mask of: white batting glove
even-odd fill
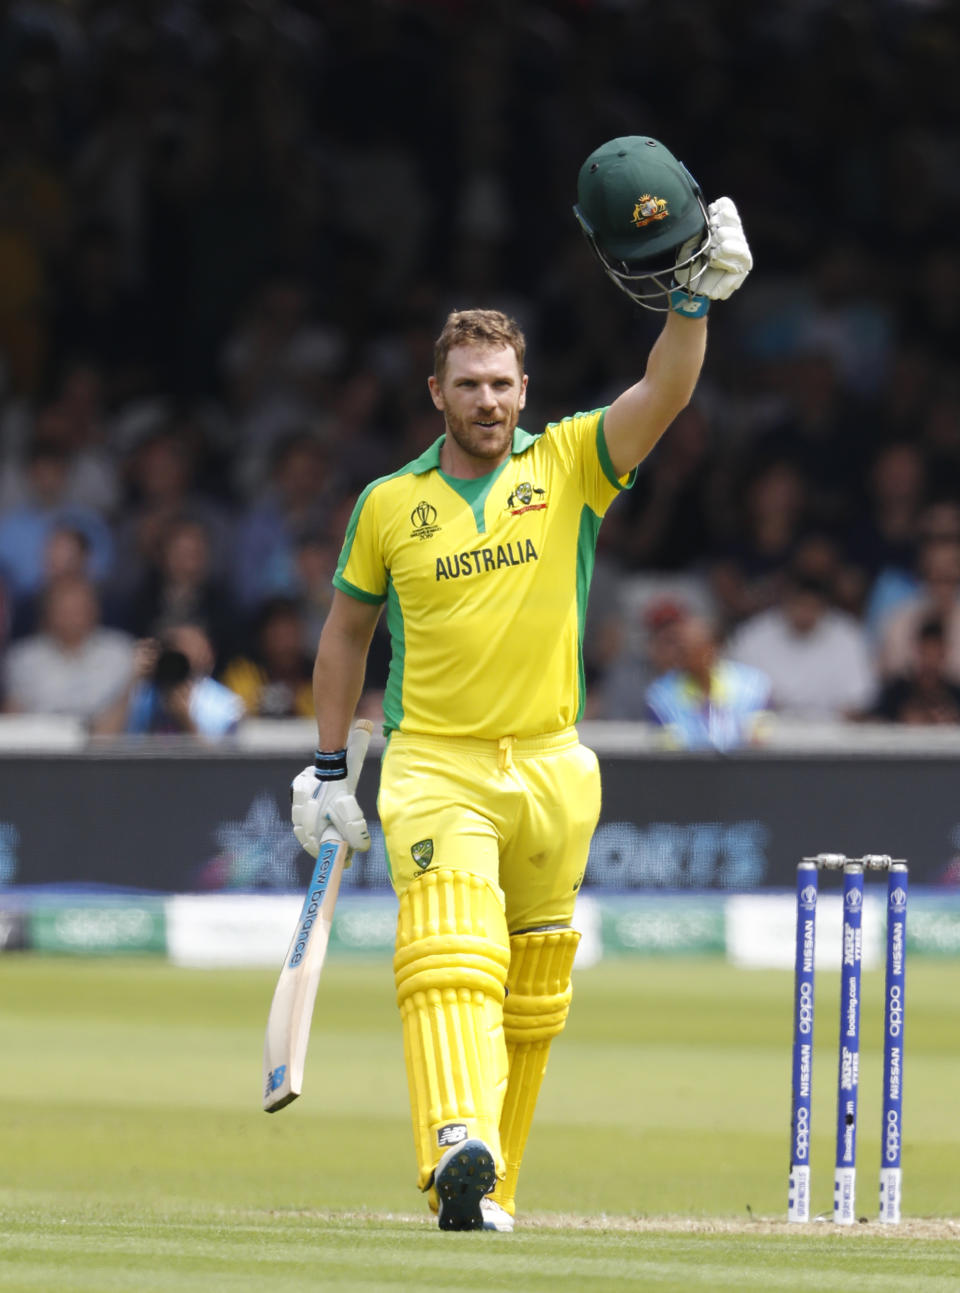
[[[301,771],[291,784],[291,818],[295,836],[303,848],[313,857],[317,857],[324,832],[332,826],[354,851],[365,852],[370,848],[369,830],[354,793],[360,767],[348,767],[347,775],[336,779],[325,779],[323,771],[318,772],[323,756],[318,755],[317,762]]]
[[[710,244],[706,254],[707,268],[701,273],[703,257],[696,259],[690,267],[680,270],[676,276],[678,284],[683,289],[692,281],[691,291],[714,300],[727,300],[743,283],[753,266],[753,260],[735,204],[729,197],[722,197],[709,204],[707,209]],[[701,239],[697,237],[690,240],[681,249],[679,257],[681,261],[692,255]]]

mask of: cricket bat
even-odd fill
[[[302,909],[282,967],[269,1012],[265,1039],[263,1108],[268,1114],[280,1110],[297,1098],[302,1090],[306,1054],[317,987],[325,958],[342,874],[350,855],[350,848],[331,825],[322,835],[320,847]],[[373,728],[369,720],[358,720],[351,731],[347,746],[348,780],[351,790],[355,788]]]

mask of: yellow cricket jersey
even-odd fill
[[[533,736],[570,727],[583,713],[584,685],[581,644],[597,535],[602,516],[620,489],[633,483],[633,474],[617,479],[605,444],[602,409],[550,423],[540,437],[516,428],[510,457],[490,474],[472,481],[448,477],[439,468],[442,437],[413,462],[368,486],[355,504],[333,584],[344,593],[372,603],[386,601],[392,656],[384,704],[385,730],[490,738]]]

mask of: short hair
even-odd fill
[[[83,529],[65,522],[54,524],[48,536],[48,540],[57,534],[67,536],[76,544],[84,558],[89,558],[92,546],[90,537]]]
[[[69,456],[66,450],[60,445],[49,439],[43,437],[39,437],[31,441],[26,454],[28,465],[40,461],[53,460],[64,466],[68,465]]]
[[[946,633],[943,621],[939,616],[933,615],[924,618],[917,627],[916,638],[918,642],[934,641],[943,642],[946,638]]]
[[[269,623],[277,619],[290,618],[303,619],[303,613],[300,602],[295,598],[284,595],[274,595],[266,599],[260,604],[255,613],[253,626],[255,635],[259,635]]]
[[[830,586],[827,580],[813,573],[795,569],[787,578],[787,593],[795,595],[807,595],[815,597],[825,602],[830,602],[832,599]]]
[[[442,380],[450,350],[460,345],[477,345],[495,347],[510,346],[515,352],[521,374],[524,370],[526,342],[523,332],[515,320],[500,311],[487,309],[473,309],[461,311],[451,311],[434,346],[434,374],[438,380]]]

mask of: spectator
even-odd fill
[[[43,599],[40,632],[13,644],[7,653],[4,690],[4,710],[10,712],[71,715],[93,724],[127,684],[134,666],[134,644],[129,635],[101,626],[99,602],[94,584],[81,574],[61,574],[47,588]]]
[[[867,631],[876,646],[886,621],[921,590],[921,581],[918,571],[919,552],[935,539],[960,541],[960,504],[950,498],[940,498],[927,504],[919,514],[912,536],[912,559],[906,560],[900,565],[892,565],[882,570],[873,582],[862,611]]]
[[[847,548],[851,560],[863,568],[869,580],[873,580],[883,572],[909,572],[915,563],[917,530],[925,493],[925,459],[915,444],[904,441],[886,444],[877,453],[870,467],[867,483],[867,507],[864,513],[858,512],[849,528]]]
[[[911,664],[913,645],[920,624],[932,615],[938,617],[943,624],[946,646],[946,671],[951,681],[960,682],[960,541],[949,538],[936,538],[923,543],[918,560],[920,585],[916,593],[890,614],[880,627],[880,648],[879,657],[882,676],[887,679],[908,672]]]
[[[584,718],[597,718],[605,679],[610,668],[623,650],[624,629],[621,602],[621,582],[618,564],[608,558],[605,544],[601,541],[598,545],[590,587],[582,640],[585,692]]]
[[[719,555],[711,574],[724,629],[780,603],[784,572],[799,560],[813,527],[820,539],[817,566],[842,608],[865,615],[873,644],[882,621],[917,592],[924,512],[932,500],[960,497],[960,254],[955,245],[951,56],[956,52],[952,6],[928,3],[602,6],[587,51],[577,19],[579,7],[516,2],[477,27],[467,5],[3,4],[0,18],[0,574],[10,602],[36,615],[51,528],[81,529],[91,546],[86,570],[129,616],[131,591],[159,563],[159,543],[184,512],[205,524],[212,547],[211,574],[227,578],[251,616],[267,596],[306,597],[313,641],[325,610],[308,534],[343,532],[331,523],[361,461],[363,479],[391,470],[437,438],[433,418],[419,415],[437,320],[480,272],[491,304],[509,283],[542,373],[534,398],[548,417],[573,391],[599,407],[642,351],[647,321],[610,296],[568,214],[572,183],[589,146],[621,130],[620,122],[644,119],[668,75],[644,50],[685,47],[692,58],[700,92],[674,105],[666,142],[702,139],[720,115],[726,126],[709,150],[687,159],[707,190],[721,173],[738,195],[757,264],[749,293],[728,307],[695,399],[605,524],[614,564],[696,574],[696,563]],[[206,427],[221,456],[205,474],[167,443],[134,456],[132,491],[111,542],[120,432],[151,404]],[[594,636],[595,687],[610,717],[637,715],[649,679],[642,644],[630,643],[604,679],[608,643]],[[291,427],[308,428],[323,444],[322,462],[301,455],[296,500],[268,482],[270,455]],[[830,230],[810,239],[808,168],[796,160],[820,157],[830,177]],[[404,93],[412,69],[454,68],[462,85],[485,85],[463,113],[444,112],[445,76],[414,77],[420,92]],[[214,514],[239,491],[248,510],[237,550]],[[870,273],[905,238],[917,251],[909,272]],[[899,635],[898,675],[912,658],[913,635],[930,604]],[[847,148],[838,162],[825,124],[846,114]],[[342,112],[358,66],[366,68],[364,103]],[[803,115],[794,111],[798,87],[818,85]],[[825,571],[825,538],[840,544],[840,563]],[[506,71],[496,86],[484,69],[493,54]],[[41,498],[63,455],[67,478]],[[759,85],[742,67],[780,70]],[[53,443],[39,466],[30,443]],[[876,201],[877,194],[909,192],[909,201]],[[943,614],[949,661],[956,635]]]
[[[771,680],[771,708],[781,713],[806,719],[838,719],[865,709],[873,699],[877,683],[863,630],[855,618],[832,607],[824,583],[812,576],[792,575],[779,605],[752,617],[736,631],[728,646],[731,658],[764,671]]]
[[[181,624],[168,630],[162,640],[143,639],[136,644],[135,666],[125,688],[94,726],[95,734],[106,736],[125,733],[137,735],[157,734],[197,736],[214,742],[235,733],[245,713],[242,699],[210,676],[214,659],[212,644],[201,626],[194,624]]]
[[[159,562],[143,579],[122,622],[138,637],[162,637],[169,628],[185,623],[200,624],[212,643],[218,666],[232,655],[236,647],[237,621],[233,599],[225,584],[212,575],[210,541],[203,523],[187,516],[176,519],[168,526],[161,540]]]
[[[331,505],[330,468],[326,452],[310,433],[296,432],[282,441],[276,450],[270,485],[265,494],[249,508],[239,522],[236,540],[234,575],[237,594],[244,606],[251,607],[272,595],[290,595],[296,592],[296,547],[301,535],[325,530]]]
[[[753,453],[761,459],[775,457],[792,462],[806,484],[805,509],[808,517],[820,525],[834,525],[842,518],[845,506],[859,484],[858,475],[863,452],[860,434],[863,416],[841,387],[837,364],[830,354],[804,342],[800,350],[781,365],[779,373],[785,398],[786,420],[760,436]]]
[[[23,596],[14,603],[11,613],[10,634],[12,638],[20,638],[36,632],[40,623],[44,590],[53,582],[62,576],[72,575],[90,578],[90,544],[85,532],[66,525],[59,525],[50,532],[44,548],[43,569],[44,588],[38,593]]]
[[[0,577],[0,661],[2,661],[4,651],[11,633],[11,628],[13,616],[10,597],[2,577]],[[0,701],[2,701],[2,691],[0,691]]]
[[[108,525],[98,513],[92,509],[70,503],[65,495],[68,483],[69,460],[60,448],[41,441],[33,444],[29,453],[26,477],[27,497],[23,503],[10,509],[0,521],[0,564],[14,597],[28,596],[39,591],[43,583],[45,546],[52,529],[64,526],[80,530],[90,542],[90,568],[92,576],[100,583],[112,569],[113,541]]]
[[[330,536],[329,532],[302,535],[296,546],[296,598],[302,625],[304,648],[312,661],[323,624],[328,614],[333,591],[332,581],[339,555],[339,546]],[[391,653],[390,639],[385,617],[381,617],[376,627],[367,660],[366,683],[368,695],[365,716],[376,716],[379,699],[386,687]],[[349,507],[342,509],[348,520],[355,498],[348,496]],[[331,524],[340,524],[336,519],[337,508],[331,514]]]
[[[703,409],[693,404],[683,411],[673,424],[670,437],[664,437],[645,464],[635,484],[618,503],[610,519],[615,521],[614,537],[627,568],[666,571],[686,570],[699,564],[709,550],[716,531],[715,467],[710,442],[710,423]]]
[[[339,556],[339,545],[326,533],[315,534],[309,533],[300,537],[296,547],[296,591],[302,617],[304,634],[303,649],[312,657],[315,652],[321,629],[329,611],[333,592],[332,582]]]
[[[770,681],[765,674],[751,666],[720,658],[716,628],[704,617],[688,616],[678,623],[679,664],[652,683],[645,692],[650,719],[663,728],[668,744],[687,749],[715,748],[724,751],[761,740],[761,724],[769,705]]]
[[[689,609],[673,598],[658,596],[649,601],[642,612],[637,631],[628,623],[623,626],[624,641],[616,657],[611,661],[601,682],[596,717],[612,720],[633,721],[649,718],[649,710],[645,695],[647,687],[655,680],[680,664],[680,626]]]
[[[56,398],[44,403],[34,412],[26,405],[22,406],[12,428],[20,444],[10,443],[0,480],[0,510],[26,505],[31,499],[29,460],[23,453],[23,441],[40,443],[63,455],[66,465],[66,476],[62,496],[63,504],[109,516],[114,510],[118,495],[116,463],[104,443],[101,375],[87,364],[76,363],[64,374]]]
[[[822,583],[835,607],[848,612],[858,620],[862,617],[866,590],[862,569],[848,560],[839,541],[826,531],[811,529],[798,544],[792,567],[793,574],[811,576]]]
[[[868,474],[866,508],[847,529],[846,548],[851,563],[861,570],[869,591],[865,611],[868,627],[872,635],[885,615],[914,590],[916,583],[914,572],[917,554],[918,530],[922,522],[926,471],[923,455],[913,443],[899,441],[885,445],[874,458]]]
[[[291,425],[313,425],[329,403],[328,379],[342,357],[342,340],[334,330],[311,319],[311,295],[308,284],[296,275],[276,272],[261,284],[249,312],[224,347],[222,361],[230,409],[239,426],[242,444],[237,483],[242,492],[254,492],[276,447]]]
[[[226,576],[232,537],[230,522],[226,509],[201,493],[196,486],[196,456],[186,437],[173,427],[165,426],[142,438],[124,464],[128,499],[116,523],[117,547],[115,586],[118,597],[128,595],[144,578],[150,568],[158,566],[163,537],[174,521],[187,518],[201,522],[210,538],[212,571],[219,576]]]
[[[943,622],[934,615],[920,622],[913,644],[913,658],[910,670],[891,679],[884,685],[875,705],[866,716],[903,724],[957,724],[960,720],[960,685],[950,679],[946,670],[946,643]]]
[[[955,376],[951,375],[934,397],[927,411],[922,432],[922,442],[931,467],[931,476],[937,483],[938,490],[944,495],[960,497],[960,392]]]
[[[807,495],[806,482],[795,466],[785,459],[766,463],[750,473],[745,492],[742,532],[720,555],[711,570],[712,589],[724,623],[733,625],[775,604],[782,590],[785,572],[794,557],[803,532]]]
[[[295,599],[275,598],[264,604],[258,612],[255,635],[255,647],[251,656],[236,656],[227,666],[223,674],[223,683],[242,698],[248,715],[269,718],[314,717],[312,685],[313,655],[305,649],[303,617]]]

